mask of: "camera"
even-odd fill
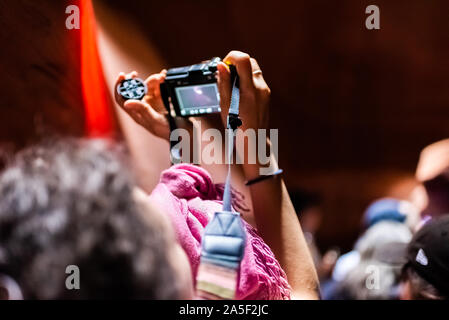
[[[162,99],[167,110],[174,116],[186,117],[206,115],[220,112],[220,98],[218,89],[216,76],[217,66],[221,59],[217,57],[194,65],[168,69],[165,82],[160,85]],[[235,67],[230,65],[231,75],[231,81],[234,81],[236,74]]]

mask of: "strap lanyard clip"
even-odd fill
[[[227,128],[234,131],[243,124],[239,116],[239,108],[240,98],[239,83],[239,79],[235,65],[229,65],[231,76],[232,89],[230,105],[228,113],[227,122]]]
[[[242,124],[242,120],[240,119],[238,115],[230,113],[227,117],[227,127],[230,129],[235,130],[239,128]]]

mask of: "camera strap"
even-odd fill
[[[238,77],[236,76],[233,83],[230,106],[227,119],[227,127],[226,131],[228,144],[227,153],[228,173],[227,175],[223,197],[223,211],[227,211],[231,212],[232,210],[231,206],[232,202],[231,181],[231,166],[233,158],[235,144],[236,134],[236,130],[240,127],[242,123],[239,117],[239,111],[240,93],[238,85]]]
[[[231,101],[227,121],[227,128],[226,130],[228,146],[227,150],[228,172],[223,197],[223,210],[215,213],[213,217],[206,227],[202,239],[202,247],[201,258],[196,280],[197,297],[207,299],[235,299],[238,283],[238,273],[244,254],[246,236],[243,224],[239,213],[233,211],[232,206],[231,177],[231,165],[233,159],[236,131],[242,123],[239,117],[239,109],[240,95],[238,83],[238,77],[236,76],[233,82]]]

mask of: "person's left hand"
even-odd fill
[[[170,130],[167,116],[167,111],[162,100],[160,90],[160,85],[165,79],[166,73],[165,69],[159,73],[152,75],[145,80],[145,83],[148,89],[147,95],[141,100],[125,100],[117,93],[117,87],[124,79],[137,78],[138,74],[135,71],[127,75],[120,73],[116,81],[115,90],[115,100],[126,113],[136,122],[148,131],[156,136],[166,140],[168,140],[170,135]]]

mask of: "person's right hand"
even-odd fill
[[[127,75],[120,73],[116,81],[115,90],[115,100],[126,113],[136,122],[148,131],[156,136],[166,140],[168,140],[170,135],[170,130],[168,120],[166,115],[167,111],[162,100],[160,90],[160,85],[165,79],[166,73],[165,69],[160,73],[152,75],[145,80],[148,90],[147,95],[141,100],[125,100],[117,93],[117,87],[124,79],[137,78],[138,74],[135,71]]]

